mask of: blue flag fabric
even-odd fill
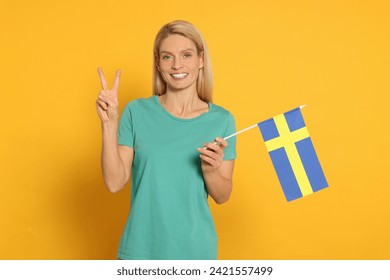
[[[327,187],[328,185],[304,121],[299,107],[285,113],[259,123],[258,125],[275,169],[287,201],[291,201],[320,190]]]

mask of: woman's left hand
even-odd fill
[[[217,170],[221,165],[223,161],[224,155],[224,150],[228,145],[227,141],[225,139],[218,137],[216,137],[213,143],[207,143],[203,144],[204,148],[198,148],[198,152],[200,153],[202,172],[205,173],[211,172]]]

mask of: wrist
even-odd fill
[[[203,168],[202,170],[203,176],[212,177],[217,176],[219,177],[220,175],[219,168],[207,167],[209,168]]]
[[[111,120],[112,119],[105,121],[101,123],[103,131],[104,130],[117,130],[118,125],[118,121],[117,119]]]

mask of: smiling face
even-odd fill
[[[174,91],[182,90],[190,88],[196,89],[196,83],[199,73],[199,69],[203,67],[203,58],[199,55],[195,44],[189,39],[183,36],[175,34],[169,36],[162,41],[160,46],[158,64],[160,73],[167,85],[167,90]]]

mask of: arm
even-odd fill
[[[109,89],[102,70],[98,67],[98,71],[102,85],[103,90],[101,90],[96,104],[97,111],[102,124],[102,145],[101,162],[104,181],[107,188],[110,192],[115,193],[121,190],[129,180],[130,176],[134,152],[132,148],[118,145],[117,133],[118,129],[118,91],[120,75],[120,70],[117,71],[114,83],[113,89]]]
[[[101,163],[103,176],[105,184],[107,188],[110,192],[115,193],[123,189],[127,182],[128,182],[131,175],[131,167],[132,165],[134,152],[132,148],[126,146],[118,145],[117,136],[117,130],[118,126],[116,120],[115,123],[106,122],[102,124],[102,144]]]
[[[227,146],[228,144],[226,140],[217,137],[214,143],[208,143],[204,144],[204,148],[199,148],[198,150],[200,154],[202,170],[207,189],[210,195],[216,203],[221,204],[225,202],[229,199],[232,189],[232,178],[234,166],[234,160],[230,160],[224,161],[223,159],[224,155],[223,151]]]

